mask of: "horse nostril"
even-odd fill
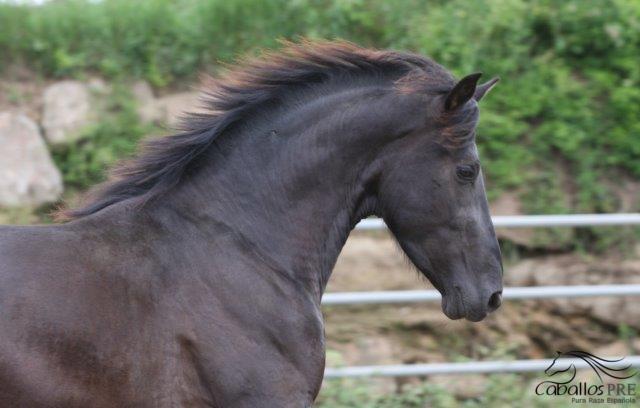
[[[500,307],[502,300],[502,291],[497,291],[492,294],[489,299],[488,304],[489,311],[493,311]]]

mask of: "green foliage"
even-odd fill
[[[46,75],[55,76],[75,75],[87,71],[96,71],[108,77],[129,76],[144,77],[156,86],[164,86],[186,77],[191,77],[204,66],[230,60],[236,56],[260,47],[274,47],[278,38],[290,38],[300,35],[312,37],[354,37],[367,44],[376,43],[383,35],[384,11],[399,9],[377,1],[377,6],[370,13],[364,0],[336,1],[308,0],[236,0],[232,1],[220,0],[148,0],[142,1],[110,0],[99,2],[84,0],[68,0],[48,3],[41,7],[19,6],[0,4],[0,47],[6,54],[6,61],[22,59]]]
[[[616,211],[621,207],[610,190],[620,176],[640,177],[640,1],[619,0],[405,0],[397,3],[384,0],[152,0],[138,1],[116,0],[67,0],[47,3],[39,7],[0,4],[0,48],[3,52],[0,68],[19,60],[46,76],[78,76],[90,71],[111,78],[143,77],[159,88],[193,77],[201,70],[213,71],[219,61],[229,61],[239,54],[277,45],[276,39],[302,37],[345,38],[367,46],[404,49],[429,55],[461,76],[478,70],[503,78],[497,89],[482,104],[483,114],[478,137],[491,198],[508,188],[521,190],[527,212],[536,213]],[[119,120],[99,125],[88,140],[92,141],[66,156],[57,155],[68,182],[81,186],[100,177],[97,167],[107,162],[138,136],[136,124],[119,114]],[[114,143],[113,149],[102,142],[108,139]],[[558,178],[560,165],[566,177]],[[91,152],[94,143],[103,147]]]
[[[624,1],[560,1],[486,0],[476,2],[452,1],[416,17],[409,25],[407,47],[428,54],[461,75],[479,69],[490,75],[500,75],[503,80],[498,89],[483,102],[484,113],[479,132],[480,145],[491,185],[496,189],[515,187],[528,183],[529,210],[533,212],[567,212],[569,206],[555,199],[545,200],[543,195],[560,197],[564,187],[556,179],[551,186],[548,181],[556,171],[553,166],[561,162],[568,167],[571,187],[577,190],[577,201],[571,209],[579,211],[613,211],[615,206],[602,182],[612,168],[622,168],[636,177],[640,176],[639,95],[640,66],[636,63],[640,48],[640,3]]]

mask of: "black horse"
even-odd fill
[[[68,222],[56,226],[0,227],[0,405],[22,407],[134,407],[195,406],[232,407],[311,407],[324,376],[324,340],[320,301],[335,261],[352,228],[363,218],[374,214],[383,218],[409,258],[443,295],[442,309],[449,318],[479,321],[500,305],[502,286],[501,256],[489,213],[475,143],[475,130],[479,114],[477,103],[497,80],[476,87],[480,74],[472,74],[458,82],[443,68],[429,59],[406,53],[367,50],[344,42],[289,43],[283,51],[244,64],[208,89],[205,102],[211,112],[188,117],[180,134],[148,142],[137,158],[119,168],[112,180],[97,190],[85,207],[67,212]]]

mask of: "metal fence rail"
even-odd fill
[[[623,225],[636,225],[640,224],[640,213],[616,213],[612,214],[584,214],[562,215],[543,215],[509,216],[492,216],[494,227],[499,228],[520,228],[543,227],[561,227]],[[356,229],[369,230],[385,229],[386,227],[382,219],[370,218],[361,221],[356,227]]]
[[[408,365],[364,366],[334,368],[325,368],[325,378],[359,377],[381,376],[385,377],[416,376],[439,374],[504,373],[513,373],[543,371],[550,366],[553,360],[539,360],[493,361],[478,362],[416,364]],[[528,216],[493,216],[492,220],[496,228],[566,227],[620,225],[640,225],[640,213],[621,214],[536,215]],[[505,288],[502,296],[506,299],[537,299],[559,297],[617,296],[640,295],[640,283],[627,285],[586,285],[564,286],[522,287]],[[343,292],[324,294],[322,301],[323,305],[387,304],[437,301],[442,298],[437,290],[414,290],[410,291]],[[387,225],[380,219],[364,219],[355,228],[362,230],[372,230],[385,229]],[[579,359],[561,359],[564,364],[572,363],[579,369],[590,367],[588,363]],[[624,359],[624,364],[640,368],[640,356],[629,356]]]
[[[325,368],[325,378],[357,377],[379,376],[386,377],[419,376],[438,374],[511,373],[539,371],[543,371],[550,365],[553,360],[540,360],[494,361],[455,363],[441,363],[398,365],[368,366],[357,366],[337,368]],[[502,296],[506,299],[535,299],[559,297],[621,296],[640,295],[640,284],[628,285],[586,285],[564,286],[520,287],[505,288]],[[326,293],[322,300],[322,305],[340,305],[408,303],[437,301],[442,298],[437,290],[416,290],[412,291],[343,292]],[[631,356],[624,359],[625,363],[640,368],[640,356]],[[589,367],[584,360],[563,359],[563,362],[573,362],[577,368],[584,368]]]
[[[537,299],[558,297],[573,298],[578,297],[613,296],[640,295],[640,284],[628,284],[626,285],[586,285],[562,286],[516,287],[504,288],[503,299]],[[325,294],[322,299],[322,305],[386,304],[403,303],[413,303],[435,301],[439,301],[442,295],[436,290],[409,290],[405,291],[383,291],[361,292],[335,292]]]
[[[404,365],[366,366],[335,368],[326,368],[325,373],[325,378],[361,377],[369,377],[373,376],[384,377],[420,376],[446,374],[467,374],[502,373],[542,372],[553,363],[552,359],[534,360],[496,361],[480,361],[453,363],[439,363]],[[574,358],[561,358],[556,362],[559,368],[564,368],[573,363],[578,370],[590,367],[586,361]],[[640,356],[630,356],[617,363],[606,363],[613,368],[620,368],[629,366],[640,367]],[[612,361],[621,357],[602,357]]]

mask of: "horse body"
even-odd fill
[[[382,216],[414,263],[444,295],[443,309],[450,317],[480,320],[499,305],[501,268],[500,257],[477,167],[477,153],[469,138],[477,118],[475,77],[456,85],[440,66],[411,55],[373,53],[339,44],[296,51],[237,78],[211,104],[214,111],[222,106],[232,114],[194,117],[193,128],[143,157],[149,160],[130,169],[123,182],[111,183],[97,201],[66,224],[38,227],[4,227],[0,229],[0,403],[24,406],[124,406],[304,407],[312,404],[323,380],[324,344],[320,300],[336,259],[351,229],[366,215]],[[404,81],[418,71],[423,80],[410,87]],[[213,128],[225,135],[212,141]],[[254,84],[254,92],[245,92],[249,82]]]
[[[12,290],[0,292],[0,333],[0,405],[33,406],[285,406],[313,400],[322,377],[323,348],[321,316],[317,302],[301,295],[296,281],[259,273],[265,266],[239,249],[236,241],[221,231],[212,242],[194,234],[182,241],[159,222],[151,228],[141,227],[140,213],[123,217],[119,211],[118,228],[108,228],[105,221],[121,208],[111,208],[108,212],[57,227],[11,228],[1,233],[0,258],[0,287]],[[246,365],[246,361],[263,362],[255,367]],[[137,237],[136,245],[131,245],[131,237]],[[283,394],[272,395],[274,389]]]

